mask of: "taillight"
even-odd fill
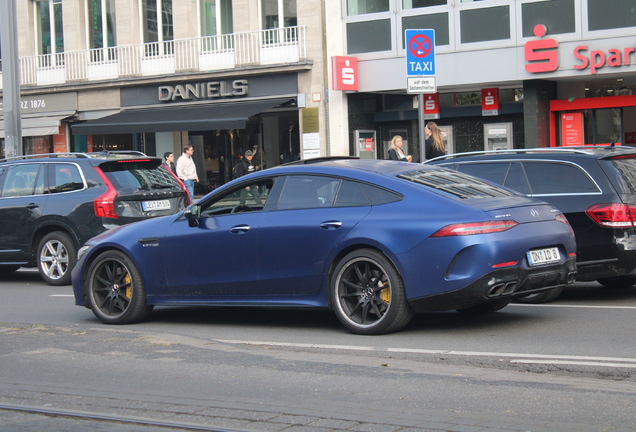
[[[456,236],[493,233],[502,232],[512,228],[518,225],[517,221],[509,220],[502,221],[491,221],[453,224],[445,226],[430,236],[433,237],[441,237]]]
[[[609,203],[605,204],[597,204],[587,209],[586,213],[590,217],[600,226],[615,228],[627,228],[634,227],[634,223],[636,212],[636,206],[632,205],[613,203]]]
[[[569,223],[566,217],[562,214],[557,214],[555,218],[558,221],[569,225]]]
[[[99,167],[94,167],[94,168],[103,181],[107,188],[106,192],[95,199],[94,204],[95,213],[97,217],[118,218],[117,214],[115,212],[114,201],[117,196],[117,192],[103,172]]]

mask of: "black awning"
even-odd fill
[[[200,131],[222,129],[244,129],[248,118],[279,105],[290,100],[290,98],[280,99],[281,98],[246,102],[232,103],[203,104],[195,107],[170,107],[122,111],[116,114],[71,125],[74,135],[137,133],[152,132],[187,131]]]

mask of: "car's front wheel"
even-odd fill
[[[71,273],[77,261],[77,248],[73,240],[68,234],[58,231],[50,233],[43,237],[38,246],[37,253],[37,261],[39,272],[42,277],[48,284],[56,286],[67,285],[71,285]]]
[[[90,266],[85,278],[85,286],[87,290],[87,297],[89,305],[95,315],[102,321],[109,324],[126,324],[141,321],[147,317],[154,307],[146,304],[145,292],[141,276],[137,268],[131,259],[120,251],[111,250],[104,252],[97,257]]]
[[[393,332],[402,328],[413,318],[414,312],[407,301],[402,279],[393,265],[385,256],[378,252],[370,249],[361,249],[348,254],[338,263],[334,270],[330,286],[331,303],[340,322],[351,331],[358,334],[372,335]]]

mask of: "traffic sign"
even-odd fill
[[[435,75],[435,31],[432,29],[420,29],[418,30],[410,29],[405,30],[406,50],[407,76],[412,76]]]
[[[407,94],[414,94],[437,93],[436,77],[432,76],[433,77],[407,77]]]

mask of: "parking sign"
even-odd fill
[[[420,29],[418,30],[410,29],[405,30],[406,50],[407,76],[412,76],[435,75],[435,33],[433,29]]]

